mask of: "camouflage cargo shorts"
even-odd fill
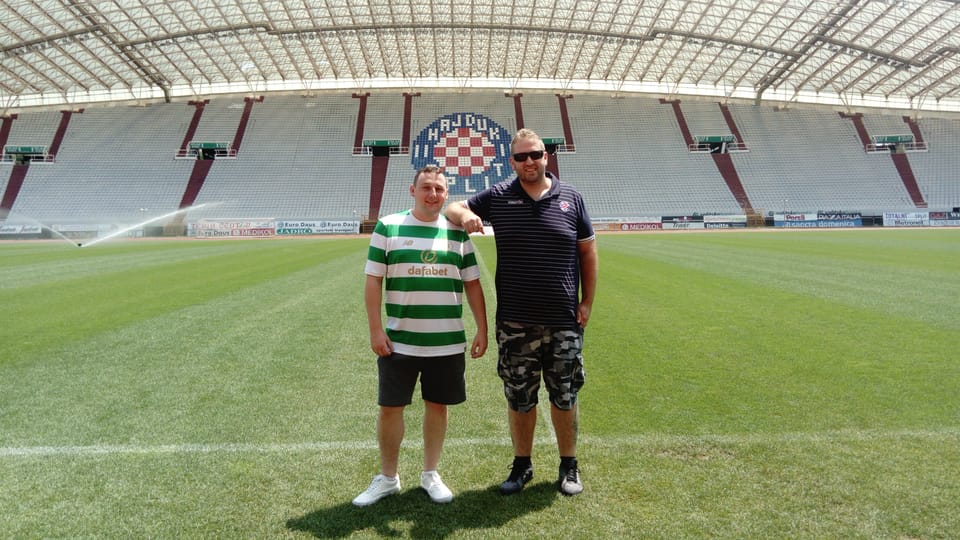
[[[504,394],[511,409],[521,412],[527,412],[537,405],[541,376],[546,386],[551,403],[561,410],[569,410],[576,404],[577,394],[585,381],[582,352],[583,342],[583,328],[563,329],[507,322],[497,322],[497,337],[499,353],[498,373],[504,384]]]

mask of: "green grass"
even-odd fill
[[[457,498],[449,505],[432,505],[416,487],[420,462],[420,403],[407,410],[407,439],[400,458],[404,492],[363,510],[349,504],[378,469],[374,436],[376,376],[362,305],[362,272],[368,239],[107,242],[79,249],[65,242],[0,243],[0,538],[160,537],[269,538],[282,537],[543,538],[942,538],[955,536],[960,526],[960,371],[955,352],[960,323],[960,229],[601,235],[601,283],[586,339],[587,383],[581,394],[581,463],[586,492],[566,499],[554,487],[558,454],[542,415],[534,455],[536,478],[521,495],[505,498],[495,492],[512,459],[502,390],[495,372],[495,348],[468,366],[468,402],[453,408],[441,470]],[[490,316],[495,312],[493,239],[478,238]]]

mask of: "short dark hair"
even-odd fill
[[[443,171],[441,167],[432,164],[430,165],[426,165],[420,168],[415,174],[413,181],[413,185],[415,186],[421,174],[438,174],[443,175]],[[444,178],[446,180],[445,175]]]

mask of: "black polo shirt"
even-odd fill
[[[575,327],[579,292],[580,270],[577,242],[593,239],[595,235],[582,195],[572,186],[562,182],[548,172],[552,184],[548,192],[539,202],[531,199],[522,188],[518,178],[499,183],[471,197],[467,202],[469,209],[493,226],[497,253],[496,283],[497,301],[497,320],[557,327]]]

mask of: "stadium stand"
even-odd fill
[[[869,214],[913,208],[913,204],[890,160],[877,159],[866,154],[851,121],[840,118],[833,110],[803,108],[775,110],[771,107],[731,104],[729,109],[752,151],[731,155],[755,207],[769,211],[811,211],[833,209],[863,212]]]
[[[189,218],[258,218],[356,220],[369,217],[372,159],[354,154],[360,100],[345,92],[308,95],[272,94],[253,104],[237,159],[217,159],[211,167]],[[55,162],[31,165],[12,212],[44,222],[131,222],[177,210],[195,161],[175,158],[197,108],[184,101],[143,107],[93,107],[73,116]],[[554,156],[561,178],[579,187],[596,219],[699,214],[737,214],[743,211],[708,154],[691,153],[687,148],[671,105],[642,95],[611,99],[609,95],[584,93],[565,100],[577,149]],[[874,214],[915,208],[890,158],[866,153],[853,122],[827,107],[782,109],[731,102],[729,112],[750,151],[731,154],[732,161],[754,208],[765,212],[837,210]],[[517,113],[545,138],[565,135],[556,94],[534,92],[516,99],[501,92],[433,91],[411,97],[410,148],[390,154],[379,216],[410,207],[409,185],[417,159],[427,148],[429,129],[442,117],[459,114],[481,115],[510,134],[518,124]],[[932,210],[950,210],[960,202],[960,188],[955,176],[960,160],[950,148],[960,134],[960,122],[946,118],[922,118],[918,124],[930,150],[908,155],[918,183]],[[403,135],[404,97],[401,91],[379,90],[368,95],[362,138],[399,140]],[[244,95],[216,96],[205,105],[193,141],[234,141],[245,105]],[[8,144],[49,145],[62,116],[57,111],[21,112],[11,128]],[[689,99],[679,105],[692,135],[717,135],[731,132],[717,101]],[[870,133],[909,133],[912,127],[898,115],[864,114],[863,123]],[[502,178],[492,173],[468,185],[453,177],[459,199]],[[10,167],[0,168],[0,187],[6,188]]]
[[[396,93],[386,93],[382,92],[371,92],[368,98],[363,136],[364,139],[388,140],[400,140],[402,133],[403,104],[402,97]],[[356,120],[356,113],[353,118]]]
[[[45,146],[49,145],[61,119],[61,113],[54,111],[40,111],[36,112],[21,113],[12,124],[7,145],[41,145]]]
[[[662,214],[713,213],[738,213],[741,209],[708,156],[692,154],[687,150],[671,108],[651,98],[612,99],[598,96],[578,96],[568,104],[574,131],[577,135],[577,153],[559,156],[561,177],[576,185],[591,204],[591,215],[595,218],[658,216]]]
[[[949,210],[960,205],[960,156],[955,147],[955,141],[960,141],[960,121],[942,118],[922,118],[917,122],[927,144],[927,151],[909,154],[909,159],[919,185],[931,209]]]
[[[218,161],[212,168],[195,204],[211,205],[190,213],[190,219],[209,218],[358,219],[358,214],[366,212],[369,195],[369,161],[353,156],[351,151],[356,119],[356,101],[345,95],[304,96],[294,95],[271,95],[255,105],[237,159]],[[233,111],[217,121],[226,130],[236,130],[243,103],[242,98],[222,98],[233,106],[221,110]],[[228,140],[233,139],[233,131],[228,131]]]
[[[911,134],[910,126],[903,120],[903,115],[886,113],[877,111],[863,114],[863,122],[870,136],[887,135]]]
[[[693,136],[708,136],[727,135],[731,134],[731,130],[727,125],[723,117],[720,109],[718,105],[715,101],[709,101],[689,99],[685,99],[681,101],[681,106],[688,126]]]
[[[183,136],[183,125],[189,113],[184,106],[155,106],[147,108],[119,107],[87,109],[83,114],[74,114],[55,162],[31,165],[27,176],[13,209],[15,213],[45,222],[93,222],[111,220],[139,222],[146,215],[162,214],[176,208],[189,172],[190,162],[174,161],[173,156]],[[60,113],[21,113],[15,123],[9,144],[31,143],[49,145],[56,129]]]
[[[558,97],[554,94],[546,94],[526,93],[521,98],[522,107],[525,127],[534,128],[542,137],[553,138],[560,138],[564,136],[564,130],[558,107]],[[576,99],[568,101],[568,109],[574,106]]]

